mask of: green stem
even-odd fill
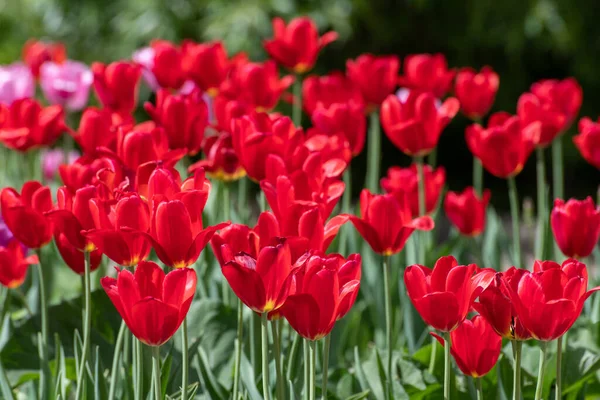
[[[512,234],[514,258],[514,262],[516,267],[521,268],[521,254],[520,231],[520,225],[519,208],[518,195],[515,178],[513,177],[508,178],[509,194],[510,204],[512,223]]]
[[[230,187],[229,183],[225,182],[221,182],[220,186],[222,193],[222,199],[223,221],[230,221],[231,211],[232,205],[230,201]],[[230,296],[231,290],[228,283],[223,275],[221,280],[223,299],[223,303],[230,306]]]
[[[249,187],[248,182],[248,178],[244,177],[238,181],[238,197],[237,201],[238,207],[238,215],[241,220],[240,222],[242,223],[246,222],[247,217],[248,213],[248,210],[246,206],[248,199],[248,189]]]
[[[552,164],[553,186],[553,197],[563,199],[564,197],[564,175],[563,152],[563,136],[562,134],[555,138],[552,144]],[[555,242],[554,245],[554,256],[557,261],[563,257],[559,247]]]
[[[293,90],[294,99],[292,113],[292,118],[293,122],[296,127],[300,127],[302,123],[302,79],[301,75],[297,74],[294,81]]]
[[[143,349],[142,342],[135,337],[136,346],[135,344],[135,352],[136,374],[136,378],[135,385],[136,383],[135,394],[135,400],[142,400],[143,398]]]
[[[385,301],[385,312],[386,334],[387,361],[386,365],[387,385],[386,390],[388,399],[391,399],[392,395],[392,379],[393,381],[392,368],[392,309],[391,293],[390,282],[390,264],[389,256],[383,256],[384,293]]]
[[[430,165],[434,168],[437,164],[437,148],[433,148],[435,149],[432,149],[429,155],[427,160],[429,164]]]
[[[181,400],[187,400],[188,398],[187,386],[188,386],[189,361],[188,348],[188,342],[187,321],[185,317],[183,320],[181,329],[182,333],[182,377]]]
[[[444,332],[444,364],[445,362],[444,369],[444,400],[450,400],[450,374],[451,370],[450,355],[450,347],[451,345],[449,332]]]
[[[535,252],[535,258],[539,260],[544,259],[543,256],[545,245],[545,230],[547,217],[546,208],[546,178],[544,154],[544,148],[538,147],[536,151],[537,160],[536,164],[537,178],[537,238]]]
[[[77,400],[81,399],[84,393],[85,377],[86,366],[90,343],[91,317],[91,293],[90,270],[90,253],[86,251],[84,253],[84,288],[85,304],[83,332],[84,337],[82,353],[81,359],[79,363],[79,369],[77,377],[77,385],[76,398]]]
[[[124,321],[122,321],[121,326],[119,330],[115,346],[112,365],[110,383],[109,393],[108,400],[114,400],[116,391],[117,372],[119,364],[120,357],[127,330],[127,327]]]
[[[514,359],[513,372],[513,400],[521,400],[521,360],[522,342],[517,340],[512,340],[511,343],[512,343]]]
[[[315,400],[316,378],[316,341],[309,341],[310,353],[310,383],[309,400]]]
[[[329,334],[324,338],[323,357],[322,380],[322,400],[327,400],[328,394],[328,375],[329,357],[331,341],[331,334]]]
[[[270,400],[270,390],[269,385],[270,381],[269,376],[269,368],[268,345],[268,313],[264,312],[261,316],[261,332],[262,354],[262,369],[263,391],[263,400]]]
[[[280,337],[277,326],[279,320],[271,320],[271,326],[274,345],[274,352],[276,371],[276,381],[277,399],[285,399],[284,388],[283,374],[281,364],[281,344]]]
[[[478,196],[482,197],[483,187],[483,167],[481,161],[475,157],[473,159],[473,185],[476,192]]]
[[[235,356],[234,372],[233,391],[233,400],[239,400],[239,382],[241,362],[242,349],[243,333],[243,304],[239,298],[238,301],[238,319],[237,334],[234,346]]]
[[[370,191],[374,193],[378,192],[380,174],[381,152],[381,135],[379,117],[379,111],[373,111],[370,115],[370,126],[368,136],[368,150],[367,161],[368,165],[366,186]]]
[[[289,353],[289,357],[286,372],[286,380],[289,381],[292,379],[294,371],[294,366],[297,356],[301,339],[300,335],[294,333],[295,336]]]
[[[482,379],[480,378],[474,378],[477,390],[477,400],[483,400],[484,398],[483,394]]]
[[[345,187],[342,199],[342,212],[347,213],[351,213],[352,201],[352,178],[350,165],[349,163],[347,168],[343,175],[343,180]],[[348,235],[349,231],[346,229],[342,229],[340,233],[340,239],[339,254],[346,255],[347,247],[349,239]]]
[[[557,354],[556,377],[556,386],[555,390],[556,396],[556,400],[562,400],[562,348],[563,338],[562,336],[557,339]]]
[[[160,346],[152,346],[153,371],[154,396],[155,400],[162,400],[161,379],[160,353]]]
[[[304,383],[303,381],[304,387],[304,398],[307,400],[309,399],[309,385],[310,365],[309,367],[310,354],[308,342],[309,341],[305,339],[303,342],[304,360]]]
[[[432,337],[431,344],[431,351],[428,370],[429,373],[432,374],[435,372],[437,357],[436,358],[437,353],[437,349],[438,343],[437,339]]]
[[[40,362],[40,399],[46,399],[49,397],[49,383],[50,381],[48,359],[48,314],[46,293],[44,273],[41,263],[41,249],[36,249],[39,261],[38,270],[40,303],[41,323],[41,338],[42,356]]]
[[[538,380],[536,389],[535,394],[535,400],[542,400],[543,389],[544,377],[544,370],[545,372],[544,366],[546,359],[547,346],[547,342],[541,340],[540,345],[540,354],[538,374]]]
[[[0,332],[2,331],[4,320],[6,315],[9,311],[10,306],[12,298],[12,290],[8,288],[0,287],[1,288],[3,293],[2,308],[0,315]]]
[[[426,198],[425,187],[424,164],[423,166],[424,161],[422,156],[418,156],[413,159],[417,167],[418,181],[418,194],[419,216],[424,216],[426,213]],[[420,264],[425,264],[425,238],[426,240],[425,232],[419,232],[418,248],[419,252],[418,255]]]

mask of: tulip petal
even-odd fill
[[[222,272],[234,292],[241,301],[247,306],[254,311],[260,313],[264,312],[266,300],[264,284],[260,275],[255,270],[247,268],[234,261],[230,261],[222,267]]]
[[[421,298],[413,300],[415,307],[425,322],[429,325],[441,331],[446,332],[453,330],[464,318],[464,316],[459,315],[459,305],[454,294],[446,292],[437,292],[428,294]]]
[[[135,270],[134,275],[139,291],[141,298],[150,297],[161,299],[163,298],[163,282],[165,278],[165,274],[162,268],[159,267],[156,263],[152,262],[142,261],[137,266]]]
[[[163,301],[168,304],[178,309],[180,313],[178,318],[183,319],[187,313],[190,305],[195,293],[197,282],[196,272],[192,269],[188,268],[184,268],[171,271],[166,275],[163,287]]]
[[[177,330],[182,321],[179,318],[179,310],[155,298],[147,297],[134,305],[132,309],[133,321],[132,333],[140,340],[146,344],[152,346],[159,346],[163,344],[171,338]]]
[[[296,332],[305,338],[311,340],[315,339],[318,333],[318,322],[320,319],[320,310],[317,302],[313,297],[308,294],[303,293],[289,296],[280,310],[281,313]]]

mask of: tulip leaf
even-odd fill
[[[171,348],[161,367],[161,391],[163,396],[165,396],[167,389],[168,384],[172,377],[170,373],[173,361],[173,346]]]
[[[2,398],[6,399],[7,400],[14,400],[14,397],[10,383],[7,378],[6,373],[3,367],[1,361],[0,364],[0,393],[2,393]]]
[[[356,376],[358,380],[360,387],[364,390],[370,390],[370,387],[367,380],[365,373],[365,371],[363,370],[359,355],[359,351],[358,347],[354,347],[354,364],[356,371]]]
[[[205,351],[202,346],[199,346],[197,352],[197,358],[198,372],[204,384],[212,399],[223,399],[223,400],[227,398],[227,393],[223,386],[217,380],[213,373],[210,365]]]
[[[240,372],[241,381],[248,392],[249,398],[252,400],[262,400],[262,397],[256,386],[256,381],[254,372],[251,364],[244,353],[242,353]]]
[[[360,400],[367,399],[370,394],[370,390],[365,390],[361,392],[346,398],[346,400]]]

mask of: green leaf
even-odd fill
[[[173,348],[172,346],[167,356],[162,365],[161,370],[161,390],[163,397],[166,394],[169,381],[173,378],[170,374],[173,361]]]
[[[240,368],[240,374],[241,380],[245,387],[251,400],[263,400],[262,396],[258,390],[256,386],[256,382],[255,377],[252,366],[244,353],[242,353],[241,363]]]
[[[99,347],[95,345],[95,353],[94,376],[93,380],[94,384],[94,393],[95,399],[104,399],[108,397],[108,392],[107,383],[103,373],[104,369],[99,353]]]
[[[1,362],[0,363],[0,392],[2,393],[2,397],[7,400],[14,400],[14,398],[12,390],[9,382]]]
[[[370,390],[365,390],[365,391],[358,393],[347,398],[346,400],[362,400],[368,398],[369,394],[370,394]]]
[[[198,363],[199,373],[205,385],[206,389],[210,395],[212,399],[221,399],[223,400],[227,398],[227,392],[221,384],[217,380],[212,371],[212,368],[208,362],[208,358],[202,346],[199,346],[197,353],[197,359]]]

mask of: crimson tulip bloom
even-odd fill
[[[107,172],[114,173],[116,184],[123,182],[123,174],[116,162],[108,157],[94,158],[84,155],[70,164],[63,164],[59,166],[58,171],[64,185],[72,192],[87,185],[96,184],[98,181],[98,175],[102,176]]]
[[[316,61],[319,52],[328,44],[336,40],[338,36],[336,32],[330,31],[319,37],[318,29],[313,20],[307,17],[298,17],[291,20],[287,26],[282,18],[277,17],[272,20],[273,30],[273,39],[265,41],[264,45],[265,49],[271,58],[281,65],[292,70],[297,74],[302,74],[312,69]]]
[[[158,126],[163,127],[167,135],[170,149],[186,149],[190,155],[196,155],[201,148],[205,130],[208,123],[208,108],[202,97],[201,92],[197,89],[188,94],[171,94],[167,89],[160,89],[156,95],[156,106],[146,101],[144,108]]]
[[[433,229],[434,223],[430,217],[426,216],[413,219],[407,202],[399,202],[392,194],[380,195],[374,195],[367,189],[363,189],[360,196],[361,219],[351,215],[350,220],[361,235],[376,253],[389,256],[399,252],[404,246],[407,240],[415,229],[428,231]]]
[[[542,80],[531,85],[531,92],[543,103],[550,103],[564,114],[566,118],[567,124],[566,129],[575,119],[581,106],[583,97],[583,92],[581,87],[577,81],[573,78],[567,78],[563,80],[550,79]]]
[[[340,134],[349,142],[353,157],[357,155],[363,150],[366,136],[366,119],[364,115],[364,106],[351,102],[344,103],[335,103],[326,108],[319,104],[314,111],[311,117],[314,127],[320,132],[329,136]]]
[[[579,135],[573,136],[573,141],[581,154],[586,161],[600,170],[600,123],[595,122],[588,118],[582,118],[579,122]]]
[[[413,216],[419,216],[418,185],[419,179],[417,171],[417,166],[413,163],[410,167],[406,168],[396,167],[390,167],[387,172],[387,176],[382,178],[380,183],[383,189],[388,193],[392,194],[401,202],[407,200],[409,205],[410,211]],[[435,169],[428,165],[424,165],[423,170],[424,174],[425,188],[425,210],[426,214],[432,213],[436,208],[442,191],[445,184],[445,170],[442,166]]]
[[[555,199],[550,219],[553,233],[556,242],[563,253],[568,257],[577,259],[586,257],[590,255],[598,242],[600,235],[600,207],[597,207],[591,197],[588,196],[585,200],[580,201],[575,199],[569,199],[566,203],[561,199]]]
[[[242,302],[252,310],[261,314],[279,309],[285,301],[290,290],[292,261],[289,246],[284,242],[273,246],[267,246],[261,249],[256,259],[248,255],[241,253],[222,267],[222,272],[234,292]]]
[[[150,45],[154,54],[152,64],[151,71],[159,87],[167,89],[172,89],[177,90],[181,88],[185,82],[186,78],[182,65],[183,54],[180,48],[171,42],[164,40],[153,40]]]
[[[41,65],[47,61],[52,61],[56,63],[63,63],[67,58],[66,48],[63,43],[57,42],[51,43],[30,39],[25,44],[22,50],[22,59],[29,67],[34,77],[38,78]]]
[[[133,335],[146,345],[153,346],[159,346],[167,342],[175,333],[187,315],[196,290],[197,278],[195,271],[188,268],[173,270],[166,274],[158,265],[152,262],[140,262],[134,273],[124,269],[118,271],[117,279],[110,277],[105,277],[100,280],[102,286]]]
[[[116,146],[117,132],[117,127],[113,120],[113,113],[107,109],[100,109],[93,107],[88,107],[83,113],[81,117],[79,127],[77,132],[72,132],[72,135],[77,143],[80,145],[84,153],[89,154],[94,154],[97,148],[102,147],[114,150]]]
[[[476,236],[482,233],[485,229],[486,211],[491,195],[490,190],[484,190],[482,197],[478,196],[473,187],[468,187],[461,193],[449,191],[446,196],[444,203],[444,209],[448,218],[460,232],[462,234],[468,236]]]
[[[524,93],[519,97],[517,109],[518,116],[522,119],[525,124],[536,122],[540,123],[541,131],[538,142],[535,144],[541,147],[545,147],[551,143],[567,126],[567,122],[566,115],[559,110],[551,103],[543,103],[537,97],[530,93]]]
[[[539,141],[541,127],[538,121],[526,125],[522,119],[504,112],[499,112],[491,115],[486,130],[479,123],[468,126],[465,133],[467,145],[474,156],[482,162],[484,168],[494,176],[505,179],[515,176],[521,172],[529,156]]]
[[[512,340],[527,340],[532,336],[523,326],[517,313],[515,308],[510,299],[510,288],[517,290],[520,280],[528,271],[519,268],[511,267],[507,271],[496,273],[493,279],[487,287],[485,287],[478,297],[478,301],[473,303],[472,306],[478,313],[490,323],[493,329],[502,337]]]
[[[404,274],[404,280],[408,294],[413,304],[425,322],[434,328],[443,332],[452,332],[465,319],[470,308],[473,299],[477,293],[476,287],[473,283],[472,278],[477,267],[474,263],[467,266],[459,265],[454,257],[450,256],[440,257],[435,264],[433,270],[421,265],[413,265],[406,268]]]
[[[229,98],[223,95],[218,95],[212,100],[212,105],[214,116],[214,121],[212,121],[213,127],[218,131],[232,133],[234,129],[233,121],[246,115],[253,115],[253,107],[249,104],[243,101],[229,99]]]
[[[404,65],[404,76],[399,77],[398,84],[403,87],[419,92],[431,92],[435,97],[440,98],[444,96],[450,89],[456,71],[448,69],[446,58],[442,53],[435,54],[422,54],[410,55],[405,58]]]
[[[560,337],[569,330],[579,316],[583,308],[585,300],[596,291],[600,290],[600,286],[587,291],[588,276],[585,264],[572,259],[568,259],[560,265],[552,261],[535,261],[533,271],[525,273],[516,288],[510,287],[510,296],[519,317],[525,329],[527,329],[535,339],[543,341],[551,341]]]
[[[0,284],[10,289],[18,288],[25,280],[29,265],[40,263],[36,255],[26,256],[26,251],[18,240],[13,238],[9,242],[6,247],[0,245]]]
[[[138,94],[138,90],[141,74],[141,67],[131,62],[123,61],[118,61],[107,65],[102,63],[96,62],[92,64],[92,71],[94,75],[94,89],[99,100],[105,108],[117,113],[126,114],[131,114],[136,108]]]
[[[188,171],[192,173],[199,168],[204,169],[209,177],[226,182],[236,181],[246,176],[246,172],[241,164],[233,146],[233,140],[231,134],[227,132],[222,133],[205,137],[203,145],[203,152],[206,158],[195,163],[189,167]]]
[[[494,367],[500,355],[502,346],[502,337],[497,334],[489,323],[481,315],[476,315],[470,320],[465,320],[454,330],[450,334],[451,343],[450,352],[455,360],[458,367],[465,375],[477,378],[484,376]],[[432,333],[440,343],[444,346],[444,340],[436,334]]]
[[[2,216],[6,224],[15,237],[27,247],[37,249],[42,247],[49,243],[52,238],[53,228],[53,224],[43,214],[53,208],[51,192],[49,188],[36,181],[28,181],[23,185],[20,195],[14,188],[4,188],[0,194],[0,201]]]
[[[484,66],[479,73],[471,68],[463,68],[457,73],[454,91],[457,99],[459,100],[461,110],[465,115],[473,120],[479,120],[487,114],[493,105],[499,86],[499,77],[490,66]]]
[[[32,99],[22,99],[14,101],[9,107],[0,103],[0,140],[6,147],[23,152],[36,148],[53,144],[66,129],[64,121],[64,112],[61,106],[55,105],[42,108],[36,100]]]
[[[225,48],[222,42],[218,41],[203,43],[197,43],[191,40],[183,40],[182,45],[183,58],[182,61],[182,67],[188,78],[192,80],[196,85],[212,97],[216,96],[223,81],[226,79],[231,67],[231,62],[228,58]]]
[[[363,54],[355,60],[348,60],[346,64],[347,75],[361,91],[364,99],[370,109],[379,106],[390,93],[396,88],[398,71],[400,66],[400,61],[398,57],[394,56],[376,56],[372,54]]]
[[[293,273],[293,288],[280,310],[280,312],[298,334],[309,340],[318,340],[328,335],[332,330],[336,321],[340,319],[350,310],[356,299],[360,285],[361,258],[359,254],[351,254],[347,260],[338,254],[327,256],[312,255],[298,262],[302,264],[296,267]]]
[[[382,104],[380,117],[385,133],[393,144],[406,154],[412,156],[423,156],[429,154],[437,145],[441,134],[444,129],[459,110],[459,101],[454,98],[448,98],[440,107],[436,102],[435,96],[428,92],[410,91],[406,100],[401,100],[395,95],[389,95]]]
[[[351,103],[364,108],[364,101],[361,92],[354,82],[339,71],[335,71],[323,76],[311,75],[305,78],[302,83],[302,100],[304,109],[310,116],[319,105],[326,109],[336,103]]]
[[[84,253],[82,252],[71,244],[66,235],[60,232],[56,232],[54,236],[56,246],[62,259],[69,268],[75,273],[83,276],[85,272],[85,262]],[[90,271],[95,271],[100,266],[102,259],[102,253],[97,249],[90,252]]]

